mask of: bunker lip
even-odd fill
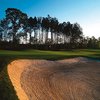
[[[8,74],[10,78],[18,97],[21,100],[48,100],[56,100],[61,99],[65,100],[66,99],[71,100],[75,99],[76,100],[80,99],[83,100],[91,100],[100,99],[100,95],[99,97],[100,91],[96,88],[99,88],[100,86],[100,74],[98,74],[100,71],[100,62],[97,62],[89,60],[86,58],[80,57],[76,57],[78,58],[74,58],[68,59],[55,61],[39,60],[29,60],[25,59],[21,60],[16,60],[12,62],[8,65]]]

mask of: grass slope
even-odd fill
[[[13,60],[16,59],[40,59],[55,60],[68,58],[77,57],[87,57],[95,59],[100,59],[100,50],[98,49],[80,49],[78,50],[61,51],[51,51],[35,50],[29,50],[17,51],[1,50],[0,51],[0,100],[18,100],[18,99],[15,92],[10,80],[9,79],[7,71],[7,64]]]

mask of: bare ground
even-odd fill
[[[90,61],[88,59],[79,57],[81,58],[77,58],[62,60],[56,61],[38,60],[17,60],[8,65],[8,73],[11,80],[13,84],[18,96],[20,100],[100,100],[100,62]]]

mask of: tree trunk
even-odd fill
[[[48,31],[46,31],[45,38],[46,36],[45,41],[46,45],[48,42]]]
[[[43,29],[42,27],[41,34],[41,41],[43,45],[43,38],[44,40],[43,35]]]
[[[32,41],[31,40],[32,36],[31,38],[31,32],[29,32],[29,43],[31,44]]]
[[[53,32],[51,30],[51,42],[53,45]]]

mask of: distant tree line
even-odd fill
[[[100,38],[96,39],[95,37],[90,38],[86,37],[83,36],[83,34],[81,26],[77,23],[71,24],[73,23],[67,22],[60,23],[57,18],[53,17],[52,18],[49,14],[47,17],[28,17],[27,14],[26,14],[19,10],[14,8],[8,8],[5,12],[5,18],[1,20],[0,21],[0,47],[2,48],[9,46],[7,47],[25,48],[25,47],[27,48],[44,49],[44,48],[49,49],[54,49],[52,48],[58,49],[83,48],[100,48]]]

